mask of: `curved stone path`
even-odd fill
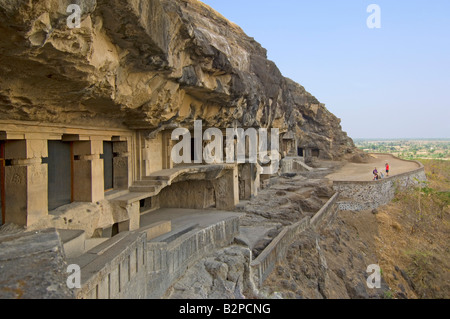
[[[333,181],[369,181],[373,180],[373,173],[374,168],[378,168],[378,172],[383,172],[386,176],[385,168],[385,164],[389,162],[390,168],[390,177],[415,170],[421,167],[419,164],[413,161],[409,161],[403,160],[388,154],[370,154],[371,158],[368,163],[348,163],[333,173],[326,176],[329,179]]]

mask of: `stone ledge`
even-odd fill
[[[73,292],[68,288],[66,283],[67,277],[66,273],[67,267],[61,241],[56,229],[41,230],[43,231],[21,233],[17,234],[0,236],[0,299],[70,299],[74,298]]]

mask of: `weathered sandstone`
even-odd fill
[[[163,127],[191,127],[195,119],[202,119],[205,126],[226,128],[230,126],[280,128],[282,132],[293,132],[299,142],[299,146],[320,149],[322,158],[340,158],[356,151],[353,142],[341,128],[340,121],[299,84],[282,76],[275,64],[267,59],[266,50],[238,27],[207,6],[196,0],[66,0],[18,1],[0,0],[0,118],[7,120],[28,120],[52,123],[153,130]],[[77,3],[82,9],[81,28],[70,29],[67,25],[67,5]]]

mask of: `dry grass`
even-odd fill
[[[377,218],[379,225],[379,236],[376,240],[380,263],[385,279],[393,290],[394,297],[405,295],[409,298],[450,298],[450,278],[449,272],[450,256],[449,252],[450,226],[450,192],[450,161],[426,160],[423,162],[427,174],[428,182],[426,186],[422,188],[412,189],[398,193],[393,203],[381,208]]]

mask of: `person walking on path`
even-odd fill
[[[386,163],[385,168],[386,166],[386,176],[389,177],[389,173],[390,169],[389,163]]]

